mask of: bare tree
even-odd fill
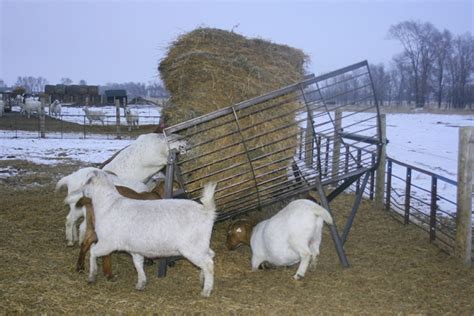
[[[467,33],[456,37],[453,42],[453,47],[452,54],[449,59],[449,72],[450,70],[451,88],[450,95],[452,103],[455,108],[465,108],[470,93],[470,89],[468,89],[470,82],[473,78],[474,70],[474,38],[471,34]]]
[[[423,23],[412,21],[406,21],[397,24],[390,27],[389,32],[389,38],[398,39],[404,48],[403,54],[406,58],[410,65],[411,71],[413,78],[416,107],[424,107],[429,89],[428,85],[431,69],[435,54],[435,50],[433,46],[435,35],[438,31],[431,23]]]
[[[390,87],[390,75],[386,72],[383,64],[376,65],[370,65],[370,70],[372,78],[374,85],[375,91],[379,104],[382,105],[384,104],[384,101],[390,101],[391,88]]]
[[[48,83],[46,79],[42,77],[23,76],[22,78],[21,76],[17,78],[17,82],[15,84],[16,87],[23,87],[27,92],[32,93],[39,93],[43,91],[44,91],[44,86]]]
[[[446,74],[445,70],[448,62],[448,58],[451,53],[452,47],[452,35],[447,29],[442,32],[435,33],[434,41],[433,45],[436,45],[435,55],[434,76],[435,96],[438,104],[438,108],[440,108],[443,100],[443,93],[446,82]]]

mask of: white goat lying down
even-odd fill
[[[257,270],[262,263],[267,262],[276,266],[288,266],[300,262],[298,269],[293,278],[297,280],[303,278],[309,264],[311,269],[316,267],[322,235],[323,221],[331,225],[333,222],[331,216],[327,210],[310,200],[301,199],[293,201],[271,218],[261,222],[252,228],[248,221],[238,221],[232,224],[229,228],[227,238],[227,247],[231,250],[236,248],[242,244],[251,245],[252,255],[251,263],[253,271]]]
[[[156,173],[166,166],[169,154],[169,149],[164,134],[151,133],[141,135],[129,146],[120,151],[111,161],[104,165],[102,169],[116,174],[123,178],[133,179],[145,183]],[[170,149],[177,149],[183,152],[187,142],[179,140],[171,142]],[[178,136],[170,135],[169,138],[175,140]]]
[[[95,227],[98,242],[90,248],[90,267],[89,282],[95,282],[97,271],[96,257],[105,256],[114,251],[125,251],[131,253],[138,276],[136,289],[140,290],[144,289],[146,282],[146,276],[143,269],[144,257],[165,257],[181,255],[201,269],[200,278],[203,289],[200,295],[209,296],[213,287],[213,261],[214,253],[210,248],[210,241],[215,215],[214,195],[216,184],[211,182],[205,185],[201,199],[202,205],[194,201],[173,199],[161,200],[137,200],[126,198],[118,193],[109,175],[101,170],[90,172],[86,183],[82,191],[85,196],[91,198],[94,207],[95,219]]]
[[[66,218],[66,237],[68,246],[73,246],[76,241],[82,242],[85,231],[85,223],[81,224],[80,233],[78,237],[77,223],[81,218],[85,218],[85,213],[86,211],[84,207],[77,208],[75,203],[83,196],[78,190],[84,186],[87,180],[87,177],[90,172],[101,169],[91,167],[87,167],[78,170],[71,174],[60,179],[56,185],[56,191],[58,191],[61,187],[66,186],[68,191],[67,198],[67,204],[69,204],[70,210]],[[124,179],[114,175],[109,175],[114,184],[130,188],[137,192],[147,192],[149,189],[145,184],[131,179]]]

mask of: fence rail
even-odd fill
[[[117,121],[116,115],[105,115],[103,122],[94,121],[91,125],[85,114],[64,114],[57,117],[47,116],[34,116],[27,118],[14,111],[13,113],[7,113],[2,119],[0,130],[0,138],[47,138],[62,139],[93,138],[95,139],[136,138],[139,134],[154,130],[159,124],[160,116],[148,115],[140,115],[140,127],[129,127],[124,117],[120,117],[120,121]]]
[[[413,224],[428,233],[429,241],[451,254],[455,252],[456,226],[456,216],[457,204],[456,200],[457,182],[453,180],[424,169],[387,157],[386,162],[384,197],[384,208],[404,224]],[[365,197],[374,200],[375,190],[375,173],[371,173],[369,183],[364,192]],[[356,182],[349,190],[357,192],[360,190],[360,183]],[[472,226],[472,242],[474,245],[474,226]],[[471,215],[474,219],[474,211]],[[474,258],[474,251],[471,252]],[[421,177],[422,181],[418,181]]]

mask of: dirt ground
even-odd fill
[[[197,269],[185,260],[178,261],[174,267],[169,268],[167,278],[156,277],[157,264],[146,266],[148,283],[144,291],[135,291],[136,274],[130,255],[123,253],[113,254],[113,268],[116,275],[115,281],[107,281],[100,273],[96,284],[88,285],[86,273],[77,273],[74,269],[79,247],[66,247],[64,236],[64,222],[68,210],[62,203],[64,192],[54,194],[54,185],[59,178],[77,169],[79,165],[46,166],[20,161],[0,161],[0,171],[9,168],[18,172],[18,176],[0,179],[0,313],[71,314],[155,314],[270,314],[274,315],[346,314],[439,314],[473,315],[474,311],[474,269],[465,267],[430,242],[425,232],[411,225],[403,225],[389,215],[375,208],[370,201],[363,201],[345,248],[351,267],[343,268],[340,264],[326,226],[317,271],[309,271],[302,281],[292,280],[296,267],[254,272],[250,270],[250,249],[242,247],[231,253],[224,246],[226,228],[230,222],[216,223],[212,239],[212,248],[215,252],[215,286],[210,298],[201,298]],[[340,230],[352,205],[353,197],[345,196],[337,199],[331,204]],[[268,217],[272,210],[252,214],[260,218]]]

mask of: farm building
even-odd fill
[[[106,90],[105,93],[106,101],[104,101],[108,104],[114,104],[114,103],[116,99],[120,100],[121,107],[127,104],[127,91],[123,89],[118,89],[116,90]]]
[[[94,85],[70,85],[59,84],[55,85],[45,85],[45,93],[51,97],[51,101],[56,99],[62,102],[86,104],[93,104],[102,103],[102,98],[99,94],[98,86]]]

